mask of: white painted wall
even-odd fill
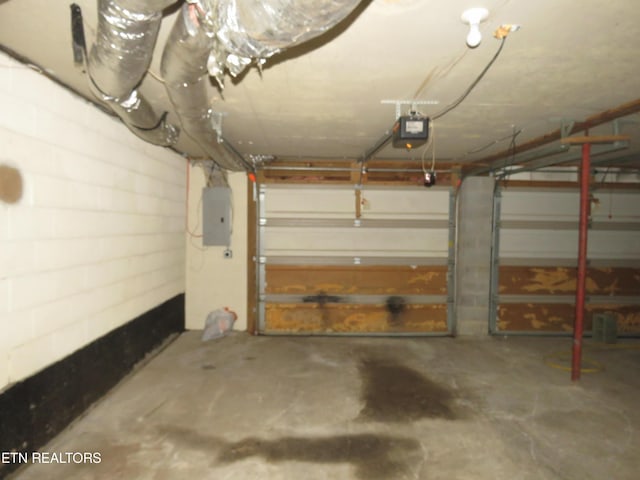
[[[186,305],[186,329],[203,329],[207,315],[213,310],[227,306],[238,314],[238,318],[234,326],[236,330],[246,330],[247,322],[247,178],[246,173],[229,173],[229,184],[232,190],[233,216],[231,242],[232,258],[228,259],[223,256],[225,246],[202,246],[202,190],[205,186],[206,180],[202,169],[197,164],[190,167],[189,184],[189,232],[187,232]]]
[[[137,138],[119,122],[25,66],[0,53],[0,162],[19,169],[24,179],[24,194],[16,204],[0,204],[0,388],[34,373],[178,294],[184,292],[185,250],[184,245],[186,162],[170,150],[150,145]]]

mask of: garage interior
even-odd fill
[[[0,0],[0,478],[310,478],[399,479],[404,478],[635,479],[640,468],[638,425],[640,305],[640,65],[635,60],[638,7],[627,1],[542,1],[311,0],[83,0],[62,4],[40,0]]]

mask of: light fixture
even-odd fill
[[[487,19],[489,13],[487,9],[482,7],[467,9],[461,14],[461,22],[468,24],[470,28],[466,40],[468,47],[475,48],[480,44],[482,37],[481,33],[479,29],[479,24]]]

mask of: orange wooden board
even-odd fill
[[[497,326],[499,331],[506,332],[510,331],[545,332],[573,332],[573,325],[575,317],[575,306],[567,304],[539,304],[524,303],[520,304],[502,304],[498,306]],[[616,316],[618,334],[640,334],[640,305],[586,305],[584,330],[591,330],[593,313],[612,313]]]
[[[577,269],[572,267],[538,267],[516,266],[499,266],[499,294],[513,294],[530,295],[534,294],[547,295],[557,294],[561,295],[574,294],[576,290],[576,275]],[[640,294],[640,269],[619,267],[613,268],[606,268],[600,267],[587,269],[586,291],[588,295],[634,296]]]
[[[415,162],[369,160],[366,165],[366,173],[361,175],[362,164],[356,161],[328,161],[324,159],[309,159],[307,160],[276,160],[264,168],[257,170],[259,184],[354,184],[359,183],[377,185],[415,186],[424,184],[424,174]],[[448,171],[457,167],[446,163],[438,163],[440,171],[437,178],[438,185],[452,185],[452,181],[457,179],[457,173]]]
[[[321,292],[338,295],[357,294],[372,295],[447,295],[447,266],[419,266],[415,267],[405,266],[307,266],[267,265],[266,272],[266,293],[271,294],[317,294]]]
[[[362,333],[447,333],[447,304],[413,305],[407,305],[405,311],[395,316],[389,313],[384,305],[359,305],[351,304],[347,305],[333,304],[321,306],[314,304],[266,304],[265,333],[297,333],[301,334]]]

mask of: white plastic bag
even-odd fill
[[[229,332],[233,329],[233,325],[238,315],[227,307],[223,308],[212,311],[207,317],[203,334],[202,340],[205,341],[225,336]]]

